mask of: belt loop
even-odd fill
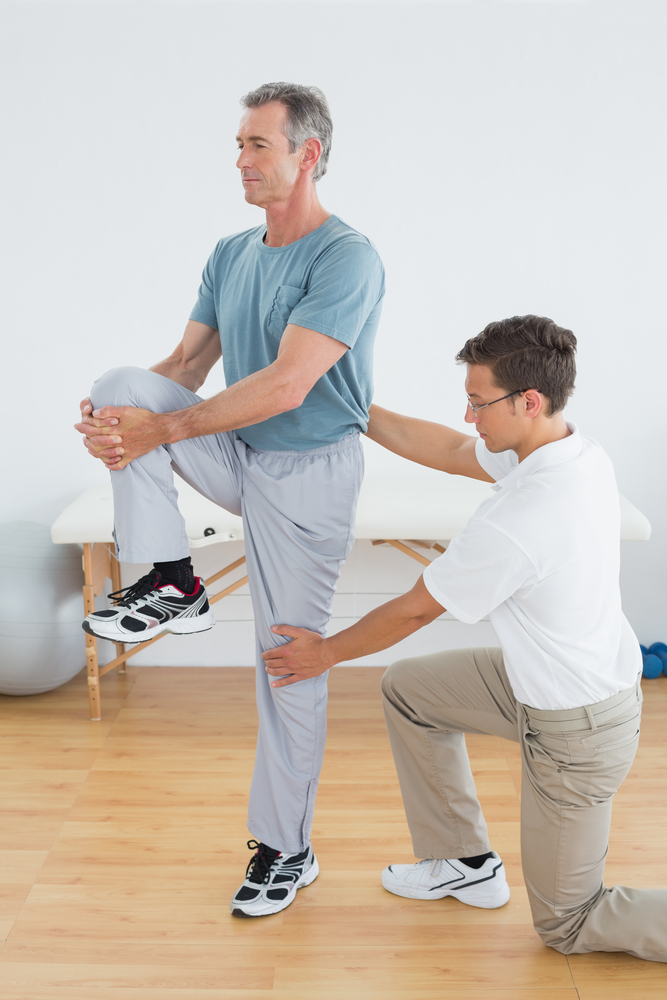
[[[597,723],[590,706],[583,706],[585,712],[588,718],[591,730],[595,730],[598,728]]]

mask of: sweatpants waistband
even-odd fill
[[[303,457],[333,454],[347,449],[359,442],[360,432],[357,431],[350,434],[338,441],[315,448],[303,450],[261,449],[256,448],[251,445],[246,445],[250,450],[256,453],[277,456],[290,456]]]
[[[538,730],[545,732],[563,732],[580,730],[587,727],[594,730],[625,714],[641,699],[640,686],[641,674],[639,674],[636,685],[598,703],[592,705],[563,710],[538,710],[525,705],[521,706],[527,717]]]

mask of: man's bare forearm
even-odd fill
[[[399,414],[373,404],[370,409],[367,437],[388,450],[418,464],[452,474],[492,481],[478,463],[475,454],[475,438],[447,426]]]
[[[431,598],[428,609],[424,608],[422,599],[420,608],[414,598],[414,590],[377,607],[354,625],[324,640],[323,653],[327,668],[343,661],[356,658],[383,650],[395,644],[431,622],[445,610]]]
[[[170,356],[152,366],[151,370],[195,392],[203,385],[211,369],[221,357],[221,345],[218,330],[198,322],[190,320],[187,324],[183,337]]]
[[[272,365],[247,377],[209,399],[183,410],[162,414],[156,414],[155,418],[163,429],[164,443],[169,444],[182,440],[238,429],[263,421],[301,405],[303,397],[286,367],[278,361]]]

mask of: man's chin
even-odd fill
[[[492,441],[487,438],[483,438],[483,440],[487,450],[488,451],[493,454],[500,453],[509,450],[509,446],[505,445],[501,445]]]

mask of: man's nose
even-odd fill
[[[470,423],[478,423],[479,418],[472,409],[470,405],[467,403],[464,418],[465,422]]]
[[[239,155],[236,162],[236,167],[240,169],[246,168],[250,166],[250,159],[245,147],[240,150]]]

